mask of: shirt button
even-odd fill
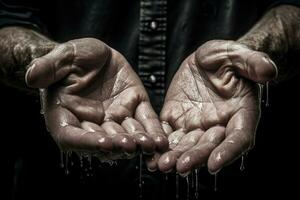
[[[152,30],[156,30],[158,25],[156,21],[151,21],[150,26],[150,27]]]
[[[153,83],[157,82],[156,81],[156,76],[155,75],[151,75],[150,77],[150,81]]]

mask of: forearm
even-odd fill
[[[25,79],[26,67],[33,59],[44,55],[54,48],[55,43],[44,36],[40,34],[33,30],[20,27],[6,27],[0,29],[0,80],[5,83],[9,85],[23,89],[26,88]]]
[[[282,5],[284,6],[279,6],[272,9],[264,15],[260,21],[248,32],[242,37],[237,42],[244,44],[254,50],[261,51],[267,53],[270,57],[276,64],[278,68],[279,75],[278,80],[283,79],[289,75],[289,72],[294,70],[292,65],[289,64],[287,58],[290,53],[299,51],[300,47],[300,8],[294,6]]]

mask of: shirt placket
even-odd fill
[[[140,28],[139,41],[139,68],[138,72],[140,77],[144,84],[147,90],[151,92],[152,103],[157,104],[156,106],[160,106],[162,105],[165,92],[165,82],[166,60],[166,42],[167,20],[167,0],[141,0],[140,5],[140,23],[139,30]]]

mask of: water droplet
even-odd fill
[[[63,168],[64,168],[64,153],[61,149],[60,154],[60,167]]]
[[[179,176],[180,175],[176,174],[176,199],[179,200]]]
[[[216,193],[217,189],[217,173],[215,173],[214,178],[214,190]]]
[[[139,139],[142,141],[146,141],[148,139],[144,136],[143,136]]]
[[[265,106],[268,107],[270,106],[269,101],[269,82],[267,82],[266,85],[266,101]]]
[[[139,196],[141,200],[143,198],[143,194],[142,187],[143,184],[142,179],[142,153],[140,154],[139,165],[139,182],[140,196]]]
[[[243,156],[242,154],[241,159],[240,171],[244,171],[245,170],[244,161],[244,154]]]
[[[168,164],[170,161],[170,159],[168,155],[164,160],[163,162],[166,164]]]
[[[191,187],[193,190],[194,186],[194,171],[192,171],[191,174]]]
[[[65,155],[65,174],[68,175],[69,173],[69,167],[68,169],[69,165],[68,167],[69,161],[69,156],[71,155],[69,151],[67,151]]]
[[[123,143],[127,143],[128,141],[129,140],[125,137],[120,141]]]
[[[98,139],[99,144],[100,143],[104,143],[105,141],[105,137],[100,137],[102,138]]]
[[[60,121],[60,126],[63,127],[69,126],[68,125],[68,123],[64,121],[62,121],[61,123]]]
[[[190,182],[189,184],[190,180],[189,182],[189,176],[186,177],[187,187],[187,198],[185,199],[189,200],[190,188]]]
[[[56,101],[56,105],[60,105],[61,103],[61,102],[58,98]]]
[[[189,162],[190,162],[191,158],[190,160],[190,156],[187,156],[187,157],[183,159],[182,163],[185,164]]]
[[[198,199],[199,195],[199,186],[198,183],[199,185],[198,180],[198,169],[196,169],[195,172],[195,198]]]
[[[83,156],[80,152],[79,154],[80,166],[82,169],[83,165]]]
[[[39,89],[40,98],[40,102],[41,106],[40,114],[44,115],[45,113],[45,108],[46,94],[46,90],[44,89]]]
[[[88,155],[89,168],[91,171],[92,167],[92,156],[93,155],[89,154]]]

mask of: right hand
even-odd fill
[[[140,80],[124,57],[118,52],[96,39],[87,38],[68,41],[57,46],[49,53],[42,57],[33,60],[28,68],[25,79],[28,86],[36,88],[46,88],[43,97],[46,124],[53,138],[62,150],[66,150],[81,151],[104,154],[109,159],[115,159],[127,157],[135,153],[138,147],[144,152],[148,154],[154,153],[154,151],[165,151],[168,147],[168,141],[161,127],[158,117],[151,106],[147,93]]]

